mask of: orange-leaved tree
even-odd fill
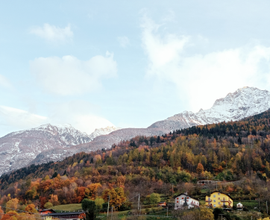
[[[4,214],[4,210],[3,212],[1,205],[0,207],[0,218],[1,220]]]
[[[49,201],[50,202],[55,206],[58,205],[60,205],[60,202],[58,201],[58,197],[59,196],[55,195],[52,194]]]
[[[202,164],[200,163],[198,163],[196,170],[198,174],[201,174],[204,170],[204,168]]]
[[[10,211],[5,214],[4,215],[1,220],[17,220],[17,216],[20,215],[15,211]]]
[[[94,200],[96,199],[97,195],[98,189],[102,187],[100,183],[91,183],[93,184],[89,184],[86,189],[85,192],[86,195],[89,199]]]
[[[78,187],[76,190],[77,198],[76,196],[76,201],[79,203],[84,199],[85,195],[86,187]]]
[[[102,196],[105,201],[108,201],[108,196],[110,196],[110,206],[116,206],[118,207],[126,201],[126,197],[124,191],[125,190],[121,187],[116,187],[118,188],[105,189]]]
[[[26,212],[33,213],[37,213],[37,211],[34,204],[28,204],[25,209]]]

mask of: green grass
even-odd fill
[[[204,194],[208,193],[210,191],[207,189],[201,189],[201,193]]]
[[[82,210],[82,208],[81,203],[77,204],[72,204],[60,205],[51,207],[52,209],[62,211],[67,211],[71,212],[73,211]]]
[[[205,200],[199,200],[199,202],[200,206],[205,205]]]
[[[237,203],[241,202],[245,208],[249,209],[250,210],[254,209],[254,207],[257,207],[258,209],[259,204],[258,206],[258,201],[252,200],[246,200],[238,201],[234,200],[234,207],[235,205],[236,207]]]

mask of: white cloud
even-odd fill
[[[130,44],[129,38],[125,36],[122,36],[117,38],[119,43],[121,46],[121,47],[125,47],[124,48]]]
[[[197,111],[201,108],[210,108],[215,100],[224,96],[229,92],[234,92],[235,90],[244,86],[254,86],[260,88],[267,88],[270,84],[270,48],[261,45],[251,46],[246,46],[222,51],[210,52],[206,54],[188,54],[189,48],[197,43],[189,36],[179,36],[168,33],[162,33],[160,26],[145,16],[142,25],[142,38],[143,46],[149,61],[146,77],[153,78],[161,85],[167,82],[174,84],[178,90],[180,98],[189,102],[189,110]]]
[[[105,56],[96,56],[86,61],[82,61],[73,56],[55,57],[51,57],[45,58],[41,57],[34,60],[30,62],[30,68],[32,73],[35,77],[38,82],[44,87],[44,89],[52,93],[60,95],[67,95],[80,94],[94,90],[101,86],[101,80],[107,78],[115,77],[117,74],[117,63],[113,60],[113,55],[107,52]]]
[[[4,106],[0,106],[0,137],[1,137],[11,132],[22,130],[29,129],[40,126],[40,125],[49,123],[53,125],[61,125],[70,124],[75,128],[83,132],[90,134],[97,128],[103,128],[109,126],[114,126],[111,122],[95,113],[98,109],[94,106],[87,102],[83,101],[72,101],[65,103],[53,103],[47,106],[48,113],[47,117],[39,115],[23,110],[15,108]]]
[[[72,101],[64,103],[53,103],[48,106],[49,117],[52,124],[71,124],[75,128],[81,131],[85,132],[89,134],[93,132],[97,128],[103,128],[109,126],[113,126],[113,124],[109,121],[98,114],[99,108],[85,101],[79,101],[75,100],[77,101]]]
[[[0,75],[0,86],[7,88],[11,88],[12,86],[10,83],[4,76]]]
[[[0,137],[6,134],[11,132],[20,130],[29,129],[40,125],[46,123],[48,123],[48,118],[43,116],[37,115],[20,109],[4,106],[0,106]]]
[[[70,25],[69,25],[64,28],[56,27],[56,26],[45,23],[43,26],[44,27],[37,27],[31,28],[30,33],[38,36],[52,42],[65,42],[71,40],[73,36],[73,33],[71,29]]]

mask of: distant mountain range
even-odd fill
[[[11,133],[1,138],[0,139],[0,174],[29,165],[33,163],[37,164],[52,161],[56,161],[79,152],[88,152],[104,148],[110,148],[113,144],[117,144],[121,141],[128,140],[136,136],[146,136],[161,135],[168,132],[193,126],[199,125],[216,123],[224,121],[237,120],[263,112],[270,108],[270,92],[251,87],[245,87],[238,90],[233,93],[229,93],[225,98],[218,99],[210,109],[200,111],[196,113],[186,111],[168,118],[164,120],[156,122],[147,128],[134,128],[118,129],[114,127],[109,127],[102,129],[98,129],[89,135],[81,132],[75,129],[71,126],[61,126],[45,125],[29,130]]]
[[[114,127],[109,127],[98,129],[96,129],[93,133],[89,135],[78,130],[77,130],[70,125],[54,126],[50,124],[46,124],[33,129],[15,132],[13,132],[1,138],[0,139],[0,175],[5,172],[6,172],[26,166],[33,160],[42,152],[50,152],[56,149],[60,150],[64,152],[73,146],[91,142],[96,136],[107,134],[118,129]],[[51,155],[51,160],[55,160],[59,158],[54,155]]]

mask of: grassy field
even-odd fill
[[[233,201],[235,208],[237,204],[237,203],[241,202],[245,208],[246,208],[250,210],[254,210],[254,207],[258,207],[257,208],[259,207],[258,202],[259,201],[251,200],[246,200],[238,201],[234,200],[234,203]]]
[[[73,211],[82,210],[82,208],[81,203],[77,204],[71,204],[61,205],[50,207],[53,209],[59,211],[67,211],[71,212]]]

